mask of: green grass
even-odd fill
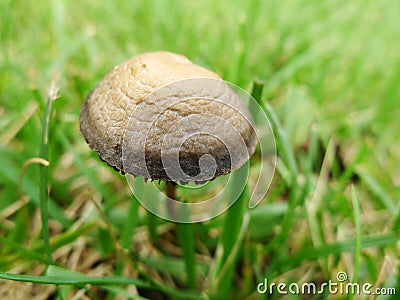
[[[335,279],[339,271],[347,272],[349,280],[372,283],[379,287],[395,287],[400,294],[399,242],[400,236],[400,124],[399,113],[400,85],[400,7],[395,1],[319,1],[311,5],[299,0],[277,1],[254,0],[236,4],[231,1],[102,1],[18,1],[4,0],[0,5],[0,279],[0,299],[11,289],[29,298],[46,291],[57,299],[69,299],[80,292],[92,299],[116,299],[117,295],[130,299],[281,299],[280,295],[259,295],[256,286],[266,278],[271,282],[315,282],[320,284]],[[211,69],[251,93],[254,79],[266,85],[256,84],[253,93],[270,119],[277,142],[278,157],[276,173],[271,187],[263,202],[254,209],[247,209],[248,191],[244,190],[238,202],[227,212],[210,221],[181,227],[147,213],[132,196],[125,179],[99,160],[80,135],[78,121],[81,104],[88,93],[113,66],[136,54],[155,50],[167,50],[184,54],[196,63]],[[52,103],[53,109],[46,112],[52,82],[57,83],[59,97]],[[250,174],[259,167],[258,159],[252,159]],[[177,192],[187,201],[188,193],[180,188]],[[324,294],[310,299],[329,299],[333,295]],[[146,194],[146,185],[140,183],[137,188]],[[377,299],[397,299],[380,295]],[[301,295],[289,299],[304,299]]]

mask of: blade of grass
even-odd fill
[[[354,261],[354,272],[352,282],[358,282],[359,273],[360,269],[361,249],[361,229],[360,212],[359,201],[356,189],[354,185],[351,188],[351,193],[353,209],[353,213],[355,228],[355,238]],[[351,298],[349,299],[354,299],[354,294],[351,294]]]
[[[257,101],[260,106],[261,104],[262,95],[265,83],[263,80],[259,79],[255,79],[253,82],[252,92],[251,93],[251,97]],[[252,116],[257,116],[258,114],[258,112],[254,111],[250,111]],[[249,108],[252,108],[254,106],[249,106]]]
[[[177,223],[177,233],[179,244],[181,245],[183,253],[183,257],[185,264],[185,268],[187,275],[187,286],[191,289],[196,289],[196,268],[194,236],[194,231],[192,223]],[[176,185],[172,183],[167,183],[165,188],[166,196],[172,199],[176,200]],[[179,214],[188,215],[189,213],[184,205],[179,213]]]
[[[60,248],[65,245],[71,243],[77,239],[82,236],[87,236],[90,232],[98,227],[97,223],[95,222],[91,222],[89,223],[83,224],[78,227],[75,228],[71,228],[67,231],[62,233],[62,234],[52,237],[51,242],[51,247],[52,251],[56,251],[55,250]]]
[[[289,234],[290,229],[291,230],[296,211],[295,209],[300,200],[304,198],[307,192],[307,184],[304,188],[300,188],[297,181],[298,173],[298,168],[293,149],[284,130],[279,121],[279,120],[272,107],[268,103],[262,105],[275,133],[275,136],[278,148],[282,153],[283,158],[290,172],[290,181],[289,185],[290,189],[288,201],[289,205],[287,214],[285,215],[281,225],[281,230],[265,248],[265,253],[268,253],[272,249],[282,244]]]
[[[124,225],[122,232],[121,239],[121,244],[124,249],[129,249],[130,247],[131,242],[137,223],[138,217],[139,203],[135,196],[132,194],[130,198],[130,204]]]
[[[46,273],[47,276],[66,277],[80,277],[84,278],[85,276],[83,274],[66,269],[61,267],[55,266],[49,266],[49,267]],[[147,299],[135,294],[133,294],[126,290],[117,286],[111,285],[109,286],[103,286],[101,287],[116,294],[122,295],[128,299],[135,299],[140,300]],[[65,286],[60,289],[63,289],[64,295],[66,295],[67,296],[71,288],[71,286]]]
[[[291,184],[296,184],[298,169],[295,157],[294,152],[291,146],[287,135],[280,123],[278,118],[273,108],[268,102],[266,104],[262,99],[262,94],[264,86],[264,82],[256,79],[253,83],[253,89],[251,95],[257,102],[264,111],[273,129],[276,140],[278,145],[280,145],[280,150],[282,150],[283,157],[286,164],[290,170],[292,176],[292,180]],[[257,115],[256,111],[251,113]]]
[[[193,224],[189,223],[181,223],[177,225],[177,231],[179,243],[181,245],[183,253],[183,257],[185,262],[187,277],[187,284],[188,288],[193,289],[196,287],[196,264],[195,254],[194,235],[194,231]]]
[[[240,230],[234,244],[218,274],[213,282],[212,287],[214,288],[218,287],[219,296],[229,295],[229,293],[225,291],[221,290],[221,286],[223,287],[227,285],[226,281],[229,279],[229,285],[233,282],[232,278],[233,276],[232,272],[234,271],[235,264],[234,264],[237,259],[237,255],[244,240],[246,232],[247,232],[250,218],[249,214],[245,213],[243,217],[243,221],[241,225]]]
[[[220,249],[214,262],[215,263],[214,267],[210,269],[210,281],[212,285],[210,289],[212,293],[217,293],[218,297],[223,298],[227,298],[231,290],[234,267],[237,259],[237,254],[241,245],[240,243],[239,245],[241,229],[243,225],[244,209],[249,195],[247,187],[246,185],[235,203],[226,211],[222,234],[217,249]],[[230,191],[231,195],[238,195],[237,188],[242,187],[243,178],[247,178],[247,174],[243,174],[247,171],[246,165],[232,173],[232,190]]]
[[[376,196],[386,208],[388,212],[394,215],[396,214],[397,210],[397,206],[391,198],[389,194],[378,181],[371,176],[365,172],[358,172],[358,174],[362,179],[363,182],[367,184],[367,185]]]
[[[52,256],[50,244],[50,236],[48,222],[48,169],[46,165],[40,164],[40,204],[42,227],[42,235],[44,240],[45,250],[47,256],[49,261],[53,261]],[[48,145],[49,133],[51,119],[53,107],[53,103],[57,96],[57,89],[53,83],[51,88],[49,94],[47,101],[45,114],[43,120],[43,124],[40,155],[42,159],[48,161],[49,155]]]
[[[97,228],[97,224],[94,222],[82,225],[74,229],[71,229],[57,236],[52,236],[50,243],[52,252],[74,241],[78,238],[82,236],[86,235],[92,230]],[[44,251],[44,245],[42,244],[31,247],[31,249],[27,250],[26,247],[20,245],[14,242],[6,237],[0,237],[0,244],[2,243],[7,246],[13,249],[17,253],[21,253],[20,257],[29,258],[33,260],[36,260],[42,263],[49,264],[51,261],[46,258],[40,257],[39,259],[38,255]]]
[[[78,274],[74,276],[37,276],[18,274],[11,273],[5,272],[0,272],[0,278],[3,279],[17,281],[46,284],[69,285],[82,285],[89,284],[101,286],[102,285],[119,285],[117,284],[126,285],[132,284],[141,288],[150,288],[151,286],[147,283],[135,278],[119,276],[111,276],[95,277],[87,276],[82,274]]]
[[[304,204],[304,209],[311,239],[313,245],[318,246],[326,242],[323,232],[324,230],[324,226],[320,226],[319,218],[318,217],[321,212],[324,202],[327,201],[326,191],[329,184],[329,175],[334,162],[335,143],[332,137],[329,142],[324,156],[322,161],[322,165],[315,186],[310,188],[312,180],[310,177],[311,175],[307,173],[307,181],[310,192],[310,197],[305,197]],[[318,260],[320,266],[325,272],[329,269],[327,259],[323,258]]]
[[[292,179],[291,185],[296,185],[298,172],[298,169],[293,149],[290,143],[287,135],[279,121],[279,119],[271,105],[268,103],[264,104],[261,100],[259,103],[264,110],[271,124],[274,131],[277,144],[282,153],[283,158],[289,169],[291,171]]]
[[[270,250],[283,243],[292,227],[295,214],[295,209],[300,199],[305,196],[307,189],[305,188],[301,189],[301,195],[299,192],[297,180],[298,174],[298,168],[293,149],[290,143],[287,135],[279,121],[279,120],[274,110],[270,104],[262,102],[262,91],[263,83],[259,81],[254,81],[252,95],[264,111],[273,129],[278,148],[282,153],[283,159],[289,171],[290,175],[289,174],[290,182],[287,184],[290,186],[289,205],[287,212],[283,220],[280,233],[276,235],[265,249],[267,254]]]
[[[140,288],[147,289],[155,289],[177,299],[205,299],[205,296],[201,293],[193,291],[180,290],[171,288],[170,287],[158,284],[154,286],[139,279],[130,277],[116,276],[112,276],[94,277],[81,274],[73,277],[59,276],[36,276],[17,274],[6,272],[0,272],[0,279],[43,284],[70,285],[80,286],[90,284],[98,286],[121,285],[134,285]]]

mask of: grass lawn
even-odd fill
[[[395,1],[299,1],[250,0],[237,5],[232,1],[87,1],[23,1],[1,0],[0,9],[0,299],[376,299],[398,299],[400,292],[400,61],[400,5]],[[117,64],[139,53],[164,49],[183,54],[196,63],[214,71],[223,78],[251,92],[254,80],[265,82],[260,100],[270,118],[276,138],[278,159],[274,180],[263,202],[252,210],[248,208],[249,193],[245,191],[236,203],[224,214],[203,223],[179,225],[149,214],[133,197],[124,176],[109,168],[86,144],[79,131],[79,113],[84,99],[102,77]],[[329,292],[328,288],[321,293],[290,293],[288,286],[292,284],[314,283],[318,288],[329,282],[371,284],[370,293],[397,293],[397,295],[375,295]],[[277,288],[278,283],[285,284],[288,295],[283,295]],[[178,188],[178,196],[189,197],[185,188]],[[276,284],[272,293],[266,288],[265,281]],[[53,101],[51,86],[58,88],[57,99]],[[252,159],[251,170],[259,168],[257,160]],[[146,193],[147,185],[138,183],[138,188]]]

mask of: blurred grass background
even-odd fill
[[[280,294],[260,295],[255,288],[265,279],[276,282],[326,282],[342,270],[359,282],[370,282],[378,286],[399,288],[400,174],[400,109],[400,5],[394,1],[324,1],[309,3],[300,0],[270,1],[253,0],[237,4],[227,1],[62,1],[21,1],[1,0],[0,8],[0,271],[39,276],[53,276],[54,283],[65,283],[75,277],[72,287],[0,281],[1,299],[170,299],[208,298],[217,299],[281,299]],[[264,202],[255,209],[248,210],[242,200],[233,209],[239,220],[233,220],[226,214],[176,233],[176,225],[148,215],[135,202],[123,177],[106,166],[86,145],[78,130],[78,120],[81,104],[88,93],[113,66],[138,53],[157,50],[166,50],[180,53],[250,92],[255,78],[266,81],[261,99],[275,116],[279,158],[275,180]],[[57,267],[49,267],[41,234],[39,185],[40,179],[38,165],[23,165],[39,155],[42,126],[49,91],[52,81],[59,87],[59,97],[54,103],[49,139],[49,222],[52,252]],[[196,289],[192,290],[185,266],[186,260],[193,261],[196,273]],[[81,274],[104,277],[104,281],[93,283]],[[116,274],[138,279],[134,282],[118,281]],[[184,254],[191,246],[196,251],[193,257]],[[326,293],[314,299],[336,298]],[[195,237],[192,243],[184,240],[191,235]],[[227,264],[228,255],[233,248],[234,254]],[[293,294],[289,299],[307,299]],[[290,154],[294,157],[295,168],[290,162]],[[352,195],[350,185],[356,187]]]

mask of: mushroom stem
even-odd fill
[[[176,184],[174,182],[168,181],[166,183],[166,187],[165,189],[166,195],[170,198],[174,200],[176,200]]]
[[[174,200],[176,200],[176,183],[169,181],[166,182],[165,192],[166,196],[171,199]],[[167,201],[166,206],[167,204],[167,210],[170,217],[170,218],[175,219],[176,219],[177,215],[176,206],[175,207],[175,202],[171,201]]]

